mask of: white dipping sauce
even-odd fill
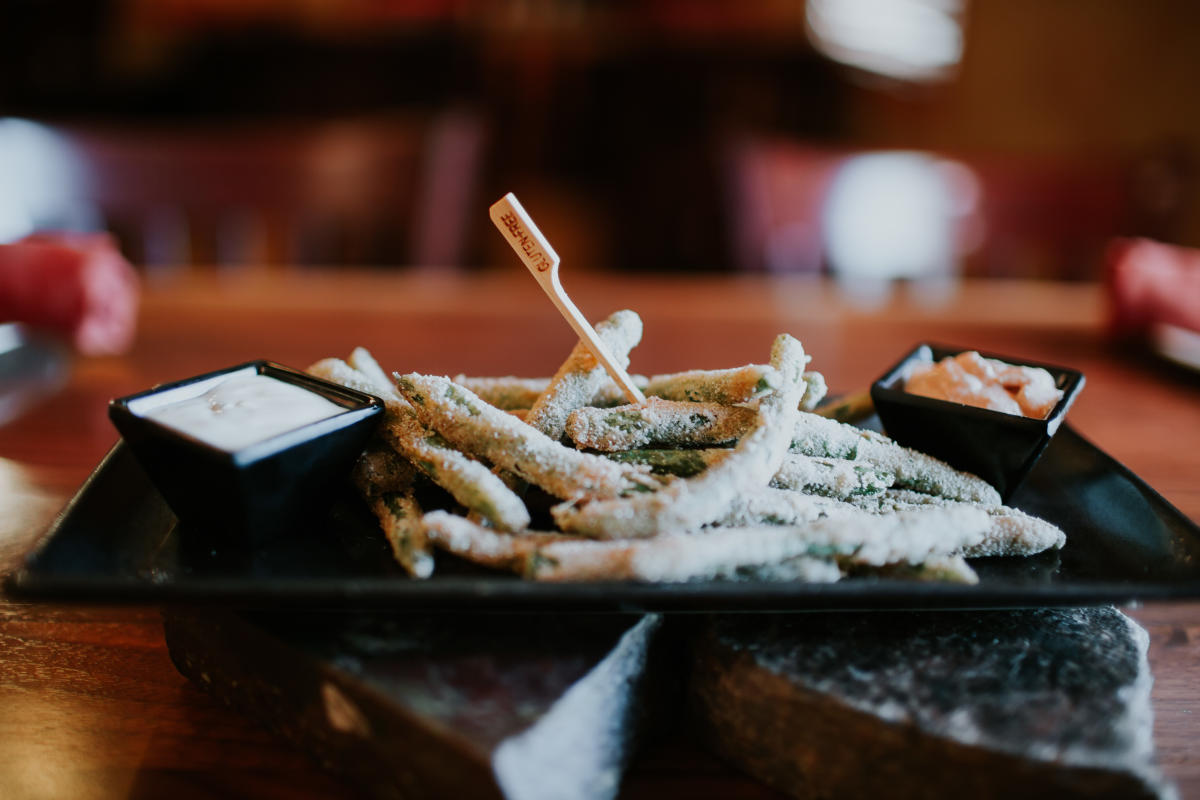
[[[261,374],[234,374],[219,382],[201,395],[147,409],[142,415],[156,422],[223,450],[232,452],[280,434],[341,413],[347,410],[316,393],[290,383]]]

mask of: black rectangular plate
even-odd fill
[[[1064,425],[1010,504],[1058,524],[1069,535],[1065,549],[1028,558],[977,559],[972,562],[982,580],[974,586],[857,578],[831,584],[700,581],[673,584],[609,583],[539,583],[481,569],[441,554],[434,578],[414,581],[399,571],[372,516],[349,491],[315,525],[250,549],[220,543],[210,532],[180,527],[127,448],[118,443],[47,532],[38,549],[5,584],[10,594],[24,599],[99,601],[109,603],[210,603],[256,607],[307,606],[390,609],[667,611],[967,608],[1073,605],[1200,597],[1200,528],[1124,467]]]

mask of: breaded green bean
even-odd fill
[[[800,410],[805,411],[813,411],[825,397],[828,390],[823,373],[812,371],[806,371],[803,376],[806,386],[806,390],[800,404]]]
[[[352,472],[352,479],[359,491],[366,497],[370,498],[393,492],[403,491],[411,487],[416,474],[415,468],[392,448],[380,442],[373,442],[361,454]]]
[[[931,558],[919,565],[910,565],[913,571],[904,577],[911,580],[970,584],[975,584],[979,583],[979,577],[972,567],[968,564],[963,555],[951,555],[947,556]]]
[[[607,408],[627,404],[628,401],[620,387],[610,378],[604,383],[587,405],[600,408]],[[638,374],[630,374],[630,378],[634,385],[644,392],[648,384],[648,377]]]
[[[982,541],[964,552],[966,557],[1007,556],[1028,556],[1050,549],[1061,549],[1066,541],[1066,534],[1052,523],[1012,507],[980,503],[965,503],[984,511],[989,515],[990,524]],[[874,513],[890,513],[902,510],[910,510],[932,505],[941,506],[958,505],[964,503],[913,491],[892,489],[874,497],[857,497],[850,500],[855,506]]]
[[[442,511],[431,511],[424,515],[422,522],[429,540],[434,546],[481,565],[525,574],[527,562],[536,560],[538,550],[551,543],[570,539],[557,533],[547,532],[527,531],[517,534],[501,532],[485,527],[470,519]]]
[[[666,534],[647,539],[601,541],[549,533],[505,534],[481,527],[464,518],[441,512],[431,512],[423,519],[431,541],[440,548],[482,565],[511,570],[528,578],[545,581],[626,580],[653,582],[680,581],[729,575],[743,568],[769,565],[783,559],[805,555],[812,548],[791,530],[777,529],[712,528],[696,534]],[[810,574],[812,579],[836,580],[841,574],[837,569]]]
[[[453,382],[471,391],[484,401],[497,408],[507,410],[529,409],[550,383],[550,378],[524,378],[511,376],[499,377],[473,377],[460,374],[452,378]]]
[[[924,582],[937,582],[967,584],[975,584],[979,582],[978,575],[961,555],[934,556],[921,563],[896,563],[879,566],[869,566],[856,564],[850,559],[839,559],[850,576],[869,576]]]
[[[407,415],[396,419],[385,421],[380,433],[386,441],[432,480],[447,491],[463,506],[479,513],[500,530],[519,531],[529,526],[529,513],[520,497],[486,466],[456,449],[442,437],[422,426],[414,416]]]
[[[677,581],[733,574],[743,568],[780,563],[795,557],[843,557],[856,564],[879,565],[903,563],[913,564],[949,554],[978,539],[985,514],[970,508],[934,509],[923,512],[905,512],[884,516],[866,514],[817,520],[802,526],[718,527],[691,533],[666,533],[646,539],[601,541],[543,533],[513,535],[496,532],[445,512],[431,512],[423,518],[430,540],[438,547],[486,565],[510,569],[537,580],[610,580]]]
[[[642,464],[650,467],[652,473],[662,476],[694,477],[732,453],[731,448],[680,449],[652,449],[636,449],[605,453],[606,458],[623,463]]]
[[[470,390],[486,402],[503,410],[528,410],[547,388],[551,379],[546,377],[475,377],[459,374],[452,378],[453,382]],[[609,407],[628,403],[620,388],[609,378],[586,405],[598,407]],[[639,389],[645,390],[648,380],[645,375],[631,374],[630,378]]]
[[[868,462],[893,473],[896,487],[908,488],[953,499],[998,505],[1001,501],[998,492],[979,477],[956,470],[936,458],[901,446],[882,434],[864,430],[810,413],[800,413],[790,450],[812,456],[844,458]]]
[[[770,482],[772,487],[837,498],[876,494],[892,486],[893,476],[885,470],[866,463],[840,459],[821,458],[789,453]],[[732,449],[706,448],[702,449],[639,449],[606,454],[609,458],[626,463],[639,463],[648,465],[655,474],[693,477],[732,453]]]
[[[817,415],[844,423],[855,423],[869,418],[874,412],[873,402],[869,391],[862,391],[842,396],[827,404],[810,410]]]
[[[717,521],[720,525],[730,527],[750,527],[766,525],[801,525],[829,516],[862,513],[842,504],[824,497],[793,491],[767,487],[741,493],[735,497],[728,511]]]
[[[824,418],[812,413],[802,413],[799,417],[790,447],[791,451],[819,457],[843,458],[853,460],[860,458],[860,450],[866,451],[868,443],[876,442],[882,445],[892,444],[891,440],[881,434]]]
[[[624,405],[613,408],[586,407],[573,411],[567,420],[566,432],[578,447],[608,452],[663,445],[670,446],[718,446],[736,441],[754,423],[755,415],[753,408],[717,402],[667,400],[651,395],[645,405]],[[799,406],[804,410],[815,383],[821,387],[814,398],[823,397],[824,383],[819,373],[806,372],[804,399]]]
[[[811,540],[831,548],[839,556],[847,556],[854,563],[878,566],[893,564],[920,564],[932,558],[959,554],[965,549],[981,542],[989,525],[987,515],[981,509],[960,505],[901,511],[886,515],[845,515],[838,513],[809,524]],[[872,517],[884,523],[878,526],[871,522]]]
[[[628,492],[644,491],[656,484],[646,468],[616,463],[602,457],[567,448],[520,420],[482,401],[468,390],[443,377],[411,374],[395,376],[398,389],[411,404],[421,421],[463,450],[485,458],[559,498],[615,497]]]
[[[432,574],[433,564],[432,553],[425,539],[420,522],[421,513],[412,494],[412,487],[416,474],[415,468],[392,449],[379,442],[368,447],[360,457],[352,474],[353,481],[376,516],[398,562],[413,577],[424,578]]]
[[[661,446],[710,447],[730,444],[746,433],[755,422],[754,408],[744,406],[649,399],[645,405],[628,405],[605,409],[588,407],[575,410],[568,418],[566,432],[578,447],[609,452]],[[885,444],[900,448],[887,437],[847,425],[839,427],[831,420],[813,419],[818,414],[804,414],[799,422],[791,450],[811,456],[856,459],[861,448],[863,455],[899,457],[899,452],[888,453]],[[909,480],[914,482],[919,478],[921,466],[936,476],[938,462],[915,451],[906,451],[915,454],[915,463],[905,473]],[[862,448],[864,440],[873,443]]]
[[[838,581],[845,575],[835,559],[829,557],[797,556],[775,563],[738,568],[731,577],[754,582],[803,583],[833,583]]]
[[[650,377],[645,394],[670,400],[717,403],[729,405],[747,402],[763,396],[779,388],[783,382],[776,369],[768,365],[754,364],[736,368],[713,370],[696,370]]]
[[[406,401],[393,393],[383,396],[387,412],[379,434],[387,443],[467,508],[477,511],[500,530],[522,530],[529,525],[529,514],[520,498],[484,465],[458,451],[441,437],[421,424]],[[326,359],[308,368],[309,373],[355,389],[378,394],[381,390],[371,379],[338,359]]]
[[[407,402],[395,392],[393,388],[386,384],[382,385],[373,380],[366,374],[356,369],[343,360],[335,358],[325,358],[309,366],[306,371],[310,374],[339,384],[355,390],[375,395],[384,402],[386,412],[385,419],[407,414],[411,416],[411,411]]]
[[[894,475],[878,465],[844,459],[824,458],[789,453],[773,478],[771,486],[835,498],[846,498],[861,495],[872,495],[884,491],[894,483]]]
[[[884,492],[874,496],[866,497],[857,497],[849,502],[856,507],[871,513],[889,513],[900,510],[911,510],[920,506],[940,505],[961,502],[908,489],[893,487]]]
[[[560,367],[545,390],[532,405],[525,421],[555,441],[562,438],[568,414],[591,403],[596,394],[611,380],[604,367],[583,343],[579,342],[575,345],[567,359]],[[635,312],[622,310],[614,313],[596,326],[596,334],[623,369],[629,365],[629,352],[642,338],[642,321]]]
[[[977,545],[964,549],[962,554],[967,557],[1006,556],[1025,556],[1051,549],[1060,549],[1065,545],[1066,535],[1061,529],[1049,522],[1011,507],[993,506],[984,508],[992,522],[983,541]]]
[[[397,397],[394,388],[386,373],[367,349],[362,347],[356,347],[352,351],[348,359],[350,366],[366,377],[378,388],[379,392],[383,392],[390,397]]]
[[[726,514],[737,494],[765,486],[781,465],[799,412],[797,406],[805,387],[801,377],[807,360],[800,342],[783,333],[774,341],[770,366],[780,375],[780,385],[774,392],[759,399],[755,426],[743,436],[731,455],[693,479],[677,479],[655,493],[615,500],[598,500],[584,504],[561,504],[552,509],[552,515],[563,530],[598,538],[648,537],[664,531],[694,531]]]
[[[667,400],[649,396],[645,404],[627,405],[609,409],[581,408],[571,412],[566,422],[566,433],[577,447],[608,452],[662,445],[680,446],[725,444],[735,441],[753,425],[758,413],[752,408],[705,403]]]
[[[434,559],[422,519],[422,511],[411,491],[390,493],[370,499],[370,504],[391,547],[394,557],[409,574],[416,578],[429,578],[433,571]]]

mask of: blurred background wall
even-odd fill
[[[1140,235],[1200,246],[1200,208],[1193,195],[1199,149],[1200,5],[1186,0],[649,0],[9,0],[0,12],[0,114],[10,125],[0,129],[0,236],[45,225],[109,227],[139,262],[273,260],[474,266],[499,262],[502,244],[488,229],[486,205],[506,190],[516,191],[571,264],[645,270],[752,270],[912,277],[953,273],[1086,279],[1098,277],[1102,249],[1113,235]],[[81,161],[74,171],[36,171],[26,154],[55,148],[29,144],[30,120]],[[13,210],[59,183],[66,202]],[[218,231],[203,244],[199,219]]]

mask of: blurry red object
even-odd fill
[[[1106,253],[1106,274],[1114,332],[1121,334],[1140,333],[1154,323],[1164,323],[1200,332],[1200,250],[1165,244],[1147,239],[1117,239],[1110,244]]]
[[[42,233],[29,236],[10,244],[0,246],[0,321],[14,321],[54,331],[68,338],[77,350],[86,355],[116,354],[127,350],[132,344],[136,327],[139,287],[137,274],[108,234]]]

